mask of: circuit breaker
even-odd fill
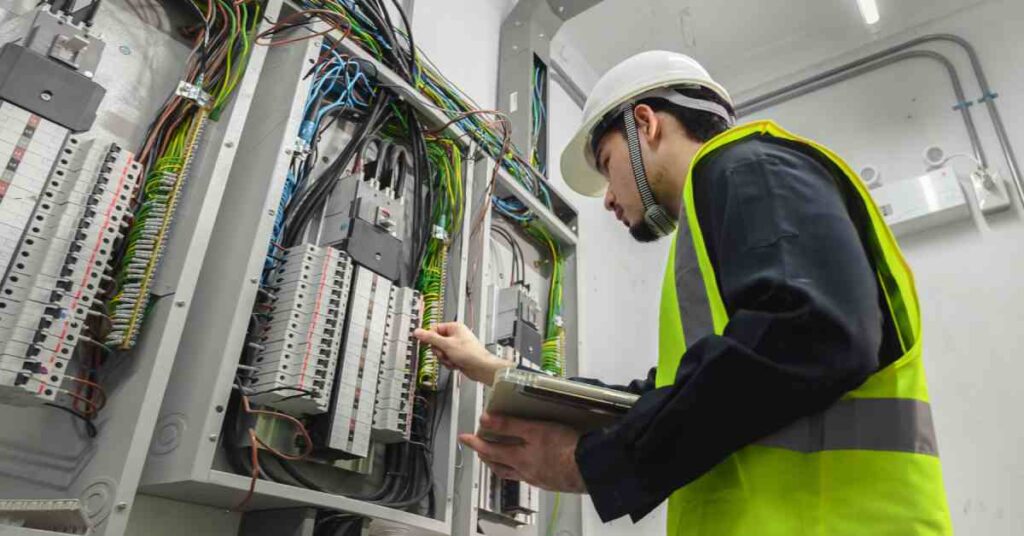
[[[30,154],[16,148],[15,153],[27,159],[26,166],[8,166],[22,171],[7,189],[0,210],[12,205],[8,225],[21,222],[22,228],[11,234],[20,238],[9,256],[7,270],[0,291],[0,361],[0,400],[17,405],[53,402],[61,392],[69,392],[63,384],[88,315],[96,313],[93,301],[107,275],[115,244],[122,240],[129,201],[137,190],[139,167],[130,154],[114,144],[102,152],[98,161],[88,159],[93,144],[71,136],[55,153]],[[39,177],[34,158],[46,158],[46,154],[53,154],[56,161],[51,173]],[[19,215],[15,207],[27,209],[23,199],[36,199],[34,206]],[[40,148],[46,148],[46,133],[35,140]],[[22,191],[36,191],[34,195],[21,199]],[[40,124],[29,116],[27,125]]]
[[[336,366],[340,353],[353,267],[347,255],[331,247],[300,245],[283,252],[281,266],[276,269],[272,279],[272,286],[275,292],[269,313],[269,321],[262,330],[260,352],[254,363],[258,370],[251,378],[250,388],[258,394],[252,396],[252,401],[301,414],[319,414],[328,410]]]
[[[536,300],[532,298],[527,288],[521,284],[515,286],[499,289],[495,298],[494,327],[494,339],[496,344],[504,349],[508,349],[516,355],[512,360],[518,365],[534,370],[541,370],[542,336],[540,330],[540,310]]]

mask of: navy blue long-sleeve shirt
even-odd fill
[[[719,149],[702,159],[692,176],[695,208],[730,320],[721,336],[711,335],[692,342],[683,356],[673,385],[655,389],[653,368],[647,378],[618,388],[643,395],[635,406],[617,425],[582,436],[575,457],[597,512],[605,522],[628,514],[636,521],[646,515],[675,490],[695,480],[737,450],[807,415],[823,410],[894,357],[892,321],[882,313],[882,300],[864,240],[866,228],[862,203],[847,187],[836,168],[795,144],[767,137],[755,136]]]

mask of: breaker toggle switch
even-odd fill
[[[391,211],[385,207],[378,207],[377,211],[375,224],[379,227],[389,232],[394,230],[396,226],[396,223],[392,216]]]

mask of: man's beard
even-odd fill
[[[657,235],[645,221],[642,221],[629,227],[629,231],[632,237],[637,241],[643,243],[649,243],[657,240],[662,237]]]

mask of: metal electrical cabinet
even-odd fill
[[[465,156],[461,171],[465,217],[451,235],[441,276],[441,320],[464,320],[486,343],[494,343],[497,318],[496,276],[487,270],[501,255],[492,246],[492,230],[499,227],[514,236],[531,274],[522,281],[535,290],[529,299],[546,304],[554,266],[548,251],[513,222],[499,219],[491,200],[515,200],[560,251],[562,312],[558,319],[565,374],[577,372],[576,211],[552,190],[545,202],[464,139],[459,127],[390,69],[348,41],[329,48],[323,38],[306,36],[286,46],[255,46],[239,75],[237,89],[218,119],[208,123],[191,161],[159,268],[151,283],[144,325],[133,348],[114,352],[101,369],[107,404],[94,422],[99,434],[90,440],[78,422],[48,407],[0,406],[0,507],[71,511],[92,526],[91,535],[123,535],[136,492],[231,509],[247,496],[242,534],[266,533],[272,510],[283,509],[277,521],[313,530],[316,509],[347,513],[371,520],[371,533],[473,534],[489,523],[488,533],[500,533],[508,520],[482,513],[478,493],[481,463],[456,446],[455,433],[473,431],[484,400],[484,390],[445,370],[436,378],[435,411],[428,465],[436,506],[430,516],[373,503],[365,494],[383,477],[381,448],[349,445],[360,457],[330,460],[322,475],[338,493],[239,475],[225,451],[225,424],[237,395],[240,358],[253,343],[249,327],[264,290],[265,268],[294,157],[305,149],[300,142],[312,80],[309,74],[327,49],[341,51],[365,66],[427,125],[450,136]],[[204,96],[179,78],[186,63],[193,60],[187,39],[173,34],[175,25],[196,14],[180,3],[157,3],[156,26],[138,24],[138,3],[106,0],[86,38],[105,35],[104,42],[58,37],[50,54],[71,66],[83,50],[101,59],[97,70],[81,74],[106,89],[91,129],[57,140],[94,161],[141,146],[151,120],[174,94],[201,102]],[[403,320],[389,312],[387,323],[403,321],[398,333],[417,324],[416,293],[409,289],[366,274],[407,272],[402,260],[389,254],[387,233],[376,232],[382,242],[343,254],[329,246],[350,239],[355,230],[327,203],[313,243],[278,254],[322,259],[336,267],[337,298],[344,302],[350,292],[387,287],[391,301],[405,302]],[[545,495],[532,508],[532,527],[558,527],[559,533],[580,534],[580,498]],[[367,217],[371,226],[386,232],[411,221],[411,207],[382,200]],[[42,8],[11,6],[0,29],[4,43],[22,38]],[[345,124],[326,135],[312,169],[322,169],[346,144],[355,130]],[[265,0],[256,34],[296,11],[290,1]],[[539,321],[549,310],[538,304],[533,318],[528,347],[541,346]],[[323,338],[341,345],[335,326],[316,325]],[[120,157],[127,177],[137,179],[139,165]],[[382,380],[382,393],[402,387]],[[393,422],[406,414],[387,406]],[[44,503],[4,503],[24,499],[50,500]],[[389,432],[401,441],[401,423]],[[330,383],[334,369],[320,378]]]
[[[537,317],[546,315],[551,269],[549,255],[540,244],[521,233],[516,224],[501,216],[490,203],[474,203],[473,219],[480,224],[470,236],[466,322],[489,348],[495,349],[499,330],[499,289],[510,268],[511,256],[508,250],[492,243],[494,228],[503,229],[522,251],[527,274],[521,278],[530,286],[531,301],[538,303]],[[460,448],[455,481],[456,518],[455,535],[497,534],[545,534],[580,535],[582,531],[582,496],[539,492],[539,509],[532,512],[529,522],[524,523],[490,509],[486,503],[487,469],[471,452]],[[579,340],[577,259],[577,220],[575,208],[552,190],[554,211],[545,208],[539,199],[504,174],[500,174],[494,182],[493,196],[500,198],[515,198],[533,210],[539,224],[547,228],[559,247],[564,261],[562,316],[565,330],[564,375],[570,377],[578,374]],[[460,396],[459,431],[474,432],[486,402],[486,388],[478,384],[464,381]],[[487,191],[492,179],[493,159],[479,159],[476,164],[474,191]]]
[[[194,307],[185,324],[183,339],[158,421],[140,491],[149,494],[231,508],[249,489],[249,478],[231,473],[221,451],[222,427],[259,282],[288,167],[291,160],[311,79],[303,76],[321,52],[321,40],[315,39],[268,49],[266,65],[253,99],[253,109],[240,136],[232,142],[240,156],[228,179],[227,192],[213,228],[210,251],[202,263]],[[433,474],[439,508],[434,519],[345,497],[261,480],[247,509],[254,510],[302,506],[333,509],[372,518],[377,525],[414,528],[423,533],[446,534],[451,531],[452,468],[455,456],[453,416],[458,411],[457,382],[442,378],[449,410],[440,422],[434,447]],[[454,319],[461,305],[457,289],[465,269],[460,241],[456,241],[449,254],[450,273],[447,314]]]
[[[200,266],[207,250],[235,156],[228,146],[237,139],[250,109],[250,100],[263,67],[264,50],[254,50],[241,80],[235,99],[205,132],[205,143],[194,158],[192,170],[167,248],[167,254],[154,286],[155,295],[143,334],[133,350],[118,354],[105,368],[106,406],[95,423],[100,433],[92,440],[87,439],[78,423],[62,413],[43,406],[26,407],[0,406],[0,501],[19,499],[79,499],[84,517],[94,527],[93,534],[111,536],[123,534],[168,379],[186,321],[193,308]],[[124,1],[108,0],[99,13],[90,34],[106,44],[95,72],[81,73],[106,89],[92,128],[64,140],[88,149],[93,159],[99,149],[115,143],[121,152],[140,146],[147,124],[176,85],[190,48],[168,28],[160,31],[139,24]],[[4,2],[0,41],[25,43],[25,35],[45,9],[28,2]],[[46,102],[69,98],[73,103],[81,95],[64,95],[62,85],[38,94]],[[282,1],[270,0],[265,3],[265,14],[276,18]],[[68,50],[75,50],[75,37],[64,40]],[[103,45],[91,41],[92,51]]]

